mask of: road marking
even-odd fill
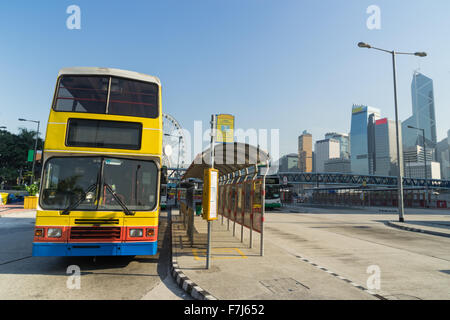
[[[0,266],[15,262],[30,258],[33,256],[27,256],[25,257],[24,257],[8,261],[1,263],[0,262]]]
[[[240,249],[236,248],[212,248],[211,253],[211,259],[246,259],[247,257]],[[206,258],[206,249],[192,249],[193,254],[195,260],[205,260]],[[225,254],[229,254],[228,256]]]
[[[327,269],[326,268],[315,263],[310,260],[298,255],[296,255],[296,257],[303,261],[308,263],[316,268],[317,268],[335,277],[340,279],[365,292],[381,300],[387,300],[389,299],[379,294],[375,293],[356,283],[344,277],[339,275],[334,272]]]

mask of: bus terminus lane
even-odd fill
[[[44,148],[43,167],[33,246],[33,256],[77,256],[154,255],[157,250],[159,203],[159,190],[161,170],[162,134],[161,86],[158,78],[144,74],[116,69],[75,67],[60,70],[48,122]]]

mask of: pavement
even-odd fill
[[[195,229],[193,243],[188,239],[179,211],[173,210],[172,237],[172,274],[179,286],[189,293],[194,299],[205,300],[340,300],[371,300],[384,299],[384,297],[368,290],[364,287],[326,269],[303,257],[282,251],[278,246],[265,242],[263,257],[261,255],[259,234],[253,234],[253,245],[250,249],[248,229],[244,228],[243,243],[240,239],[240,226],[236,225],[236,236],[233,235],[231,222],[229,229],[226,221],[222,224],[221,217],[212,223],[212,239],[210,268],[206,269],[207,223],[199,216],[195,216],[194,221]]]
[[[323,300],[369,300],[374,299],[385,300],[396,299],[388,293],[369,291],[365,286],[351,281],[301,256],[280,249],[280,247],[266,240],[264,246],[264,255],[260,256],[260,241],[259,234],[253,234],[252,249],[249,244],[249,230],[244,227],[244,242],[240,240],[240,225],[236,225],[236,233],[233,237],[232,222],[228,228],[226,220],[222,223],[221,218],[212,223],[211,259],[210,269],[206,268],[207,222],[199,216],[194,217],[194,238],[192,244],[187,236],[186,229],[177,210],[173,210],[172,239],[172,275],[179,285],[195,299],[204,300],[263,300],[267,299],[274,300],[280,299],[287,300]],[[410,216],[410,221],[403,223],[388,221],[386,225],[404,230],[432,234],[436,236],[450,237],[450,222],[429,220],[423,221],[415,221],[414,216]]]

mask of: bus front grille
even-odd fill
[[[121,236],[121,227],[72,227],[70,231],[70,239],[73,240],[110,240],[108,241],[120,240]]]
[[[95,225],[114,224],[119,224],[119,219],[75,219],[75,224],[82,225]]]

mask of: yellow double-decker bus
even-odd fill
[[[33,256],[77,256],[154,255],[157,251],[159,204],[159,190],[161,174],[162,130],[161,85],[157,77],[129,71],[106,68],[76,67],[60,69],[48,122],[43,157],[43,165],[33,245]]]

